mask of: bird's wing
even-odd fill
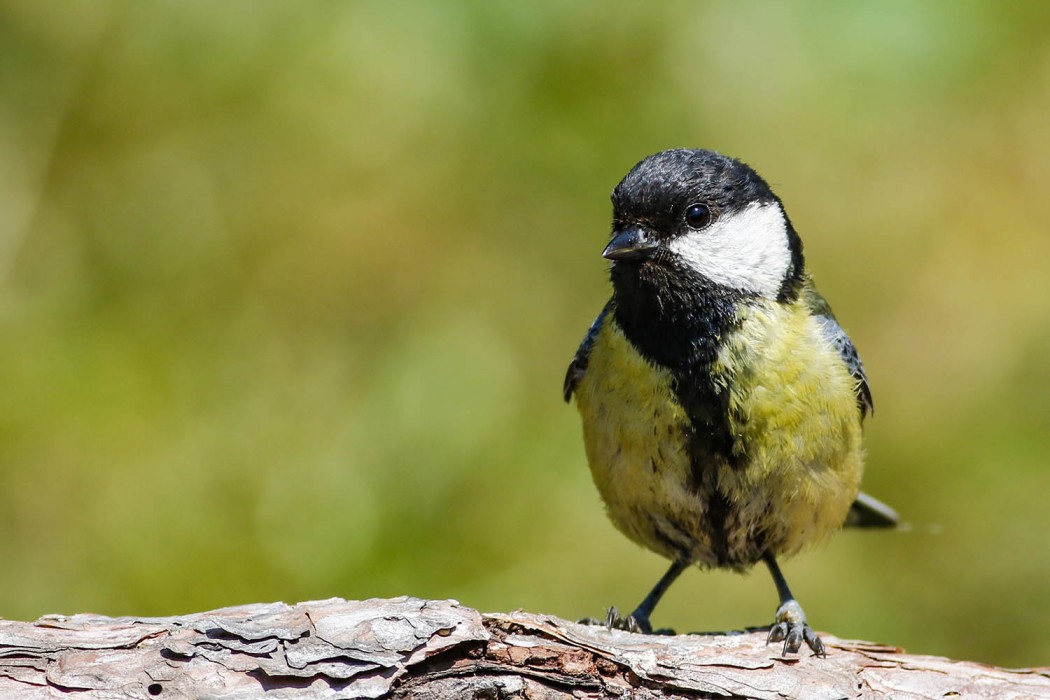
[[[804,287],[803,296],[804,302],[820,323],[824,335],[838,351],[856,382],[855,392],[862,418],[873,409],[872,399],[863,366],[856,348],[846,333],[837,322],[830,306],[814,287],[811,280],[807,280],[808,284]],[[899,516],[891,507],[860,491],[848,512],[844,525],[849,527],[870,528],[900,527]]]
[[[846,364],[852,376],[857,381],[854,389],[862,417],[866,416],[869,411],[873,412],[873,405],[871,393],[860,357],[850,338],[833,317],[825,316],[817,316],[825,336],[835,347]]]
[[[567,370],[563,385],[563,395],[566,402],[570,400],[578,382],[583,376],[586,370],[591,350],[604,321],[612,306],[611,299],[598,315],[589,328]]]
[[[848,527],[873,528],[891,528],[900,526],[899,516],[891,507],[860,491],[848,512],[844,525]]]
[[[862,418],[874,410],[871,392],[859,354],[846,332],[838,323],[829,305],[812,284],[812,280],[807,280],[808,284],[804,287],[803,301],[820,323],[824,336],[838,351],[856,382],[854,389]]]

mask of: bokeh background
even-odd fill
[[[666,563],[626,541],[607,523],[586,469],[576,411],[560,401],[563,370],[608,293],[601,251],[609,230],[608,192],[639,158],[674,145],[713,147],[753,163],[782,196],[806,243],[809,265],[863,354],[875,397],[865,489],[897,507],[913,528],[903,533],[847,533],[786,565],[786,574],[816,626],[838,634],[1011,666],[1050,665],[1050,436],[1050,4],[1038,2],[598,2],[207,2],[203,0],[0,0],[0,616],[31,620],[44,613],[172,614],[256,601],[409,595],[455,598],[484,610],[530,609],[575,618],[638,603]],[[767,574],[689,573],[671,590],[654,621],[686,631],[767,624],[777,603]]]

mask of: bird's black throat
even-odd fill
[[[713,369],[720,346],[728,334],[740,323],[736,308],[754,296],[746,292],[718,285],[670,260],[618,263],[612,266],[616,320],[628,339],[641,355],[654,364],[669,369],[674,379],[676,396],[691,419],[700,451],[705,456],[716,456],[732,462],[741,452],[734,447],[729,424],[728,393],[724,387],[733,377],[715,376]]]
[[[641,262],[619,263],[612,266],[611,275],[614,288],[615,319],[627,338],[640,354],[655,365],[668,369],[673,377],[673,391],[691,421],[690,451],[693,488],[708,504],[708,528],[719,560],[729,564],[726,524],[731,508],[715,482],[715,467],[720,464],[737,465],[746,461],[744,446],[736,443],[730,427],[730,410],[727,386],[734,378],[715,374],[714,366],[721,343],[740,322],[736,309],[754,295],[718,285],[666,259]]]

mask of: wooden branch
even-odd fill
[[[297,604],[257,604],[171,618],[110,618],[92,615],[48,616],[32,623],[0,621],[0,699],[32,700],[46,698],[238,698],[263,697],[311,700],[326,698],[736,698],[1019,698],[1050,697],[1050,669],[1009,670],[937,657],[908,655],[896,648],[823,636],[829,655],[822,659],[806,654],[783,658],[777,645],[766,646],[762,632],[727,635],[641,636],[524,612],[482,615],[453,601],[430,601],[404,597],[387,600],[351,601],[335,599]]]

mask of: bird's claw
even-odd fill
[[[579,621],[582,624],[597,626],[604,626],[611,630],[619,630],[642,634],[674,635],[674,631],[669,629],[662,629],[654,631],[647,615],[638,611],[626,616],[622,615],[616,607],[612,606],[608,610],[604,620],[595,618],[585,618]]]
[[[767,644],[784,641],[783,654],[796,654],[804,641],[817,657],[826,657],[826,650],[824,644],[808,624],[801,606],[794,600],[788,600],[777,610],[775,622],[771,627],[767,639]]]
[[[611,606],[607,612],[605,624],[609,629],[616,629],[643,634],[652,634],[652,629],[651,624],[647,617],[641,614],[634,614],[623,616],[615,606]]]

